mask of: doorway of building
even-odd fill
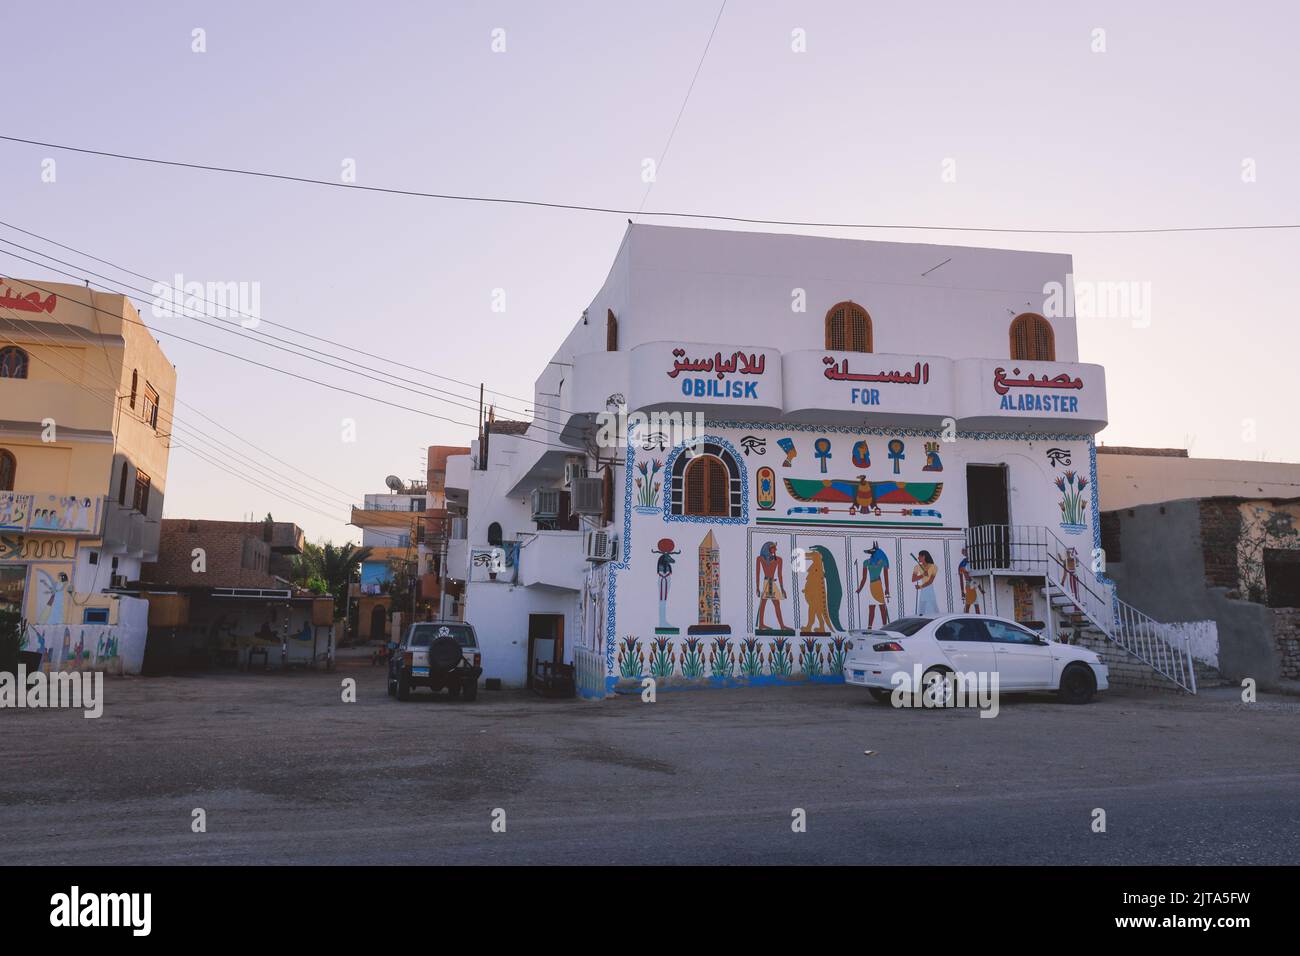
[[[994,567],[1003,568],[1008,566],[1010,554],[1009,527],[1010,523],[1007,466],[1003,464],[988,465],[970,464],[966,466],[968,509],[968,527],[996,526],[988,531],[979,533],[977,554],[967,555],[974,569]]]
[[[370,618],[370,632],[369,636],[371,640],[384,640],[386,632],[386,615],[385,608],[381,605],[377,605],[372,608]]]
[[[534,678],[539,675],[539,665],[543,665],[546,670],[563,661],[564,651],[564,616],[557,614],[529,614],[528,648],[528,665],[527,686],[531,689],[534,683]]]

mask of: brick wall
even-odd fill
[[[1279,656],[1281,677],[1285,679],[1300,679],[1300,609],[1294,608],[1271,608],[1273,636]]]
[[[261,526],[237,522],[196,522],[166,520],[161,529],[158,562],[142,565],[141,580],[151,586],[177,588],[185,587],[274,588],[281,586],[270,572],[270,546],[262,540]],[[203,572],[193,571],[193,550],[203,548],[206,568]]]
[[[1223,587],[1233,591],[1240,591],[1237,548],[1242,531],[1242,523],[1238,499],[1212,498],[1199,501],[1202,553],[1205,562],[1206,587]]]

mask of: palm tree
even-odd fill
[[[335,598],[335,618],[342,617],[346,606],[347,588],[359,566],[369,558],[372,552],[370,547],[359,547],[349,542],[339,547],[327,542],[319,547],[319,577],[323,579],[330,594]]]

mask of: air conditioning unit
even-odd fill
[[[110,588],[119,589],[125,589],[128,583],[127,576],[122,574],[111,575],[110,584]]]
[[[564,486],[571,487],[576,480],[587,478],[587,467],[585,459],[577,458],[572,458],[566,461],[564,472]]]
[[[555,521],[560,517],[562,493],[560,489],[550,488],[538,488],[533,490],[531,497],[531,516],[533,521]]]
[[[604,562],[615,560],[617,556],[617,537],[604,530],[589,530],[584,535],[584,548],[586,560],[590,562]]]
[[[600,478],[591,478],[583,477],[574,481],[571,488],[571,511],[576,514],[591,515],[598,515],[604,512],[604,481]]]

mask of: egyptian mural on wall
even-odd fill
[[[0,531],[38,532],[95,533],[100,525],[102,499],[97,497],[24,494],[4,491],[0,496]]]
[[[40,668],[47,672],[88,670],[101,670],[111,674],[123,674],[125,669],[122,653],[123,629],[115,625],[67,625],[28,626],[20,641],[20,650],[39,653],[42,657]]]
[[[1300,504],[1265,501],[1250,501],[1240,503],[1241,531],[1237,543],[1236,555],[1241,589],[1248,600],[1263,604],[1269,599],[1264,560],[1266,550],[1289,551],[1300,551]]]
[[[1069,446],[1083,461],[1066,484],[1078,498],[1070,515],[1061,507],[1062,462],[1046,453],[1060,444],[1060,436],[965,436],[948,443],[937,433],[806,426],[783,423],[715,423],[695,450],[718,460],[708,465],[713,497],[725,505],[709,516],[683,514],[687,467],[692,467],[688,450],[629,442],[623,560],[610,568],[612,604],[606,636],[607,673],[612,684],[653,676],[661,685],[841,680],[847,630],[879,626],[901,617],[959,612],[991,613],[984,581],[971,574],[965,550],[966,463],[1008,462],[1012,523],[1057,528],[1067,516],[1087,530],[1094,523],[1086,437]]]

